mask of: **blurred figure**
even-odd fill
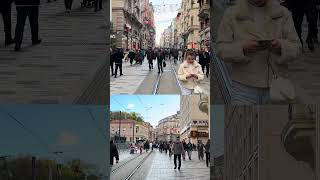
[[[190,161],[191,159],[192,152],[193,150],[193,146],[191,142],[189,140],[189,143],[187,145],[187,152],[189,159]]]
[[[130,65],[133,65],[133,61],[135,57],[135,51],[131,49],[129,52],[128,57],[130,60]]]
[[[223,17],[218,31],[217,50],[217,56],[224,61],[232,64],[231,79],[232,79],[231,100],[231,104],[266,104],[272,102],[273,99],[270,98],[270,91],[271,83],[275,77],[288,78],[288,64],[296,58],[301,52],[301,45],[296,31],[294,25],[290,12],[276,0],[238,0],[235,5],[226,10]],[[290,98],[290,101],[296,97]]]
[[[161,73],[159,72],[163,73],[163,62],[165,59],[165,54],[163,50],[161,49],[162,50],[158,49],[160,50],[157,52],[157,59],[158,73]]]
[[[66,11],[66,13],[70,13],[71,11],[72,6],[73,2],[73,0],[64,0],[65,7]]]
[[[201,66],[203,73],[205,73],[207,78],[208,78],[209,74],[209,69],[210,69],[209,65],[210,61],[210,56],[208,52],[203,49],[202,48],[199,54],[199,63]],[[205,72],[206,69],[206,74]]]
[[[11,20],[11,5],[13,1],[14,0],[2,0],[0,4],[0,12],[2,16],[3,20],[5,36],[5,46],[7,46],[14,43],[15,42],[12,37]]]
[[[181,64],[178,70],[178,78],[182,83],[183,86],[191,91],[191,93],[202,93],[202,90],[199,89],[202,89],[198,86],[199,82],[203,80],[204,78],[204,76],[201,67],[199,63],[195,61],[195,53],[192,51],[188,51],[186,54],[184,62]]]
[[[114,76],[116,79],[117,75],[118,69],[120,70],[120,76],[122,76],[123,75],[122,70],[122,65],[124,56],[123,52],[121,48],[117,48],[115,54],[114,54],[115,70]]]
[[[36,45],[41,43],[41,39],[39,39],[39,22],[38,24],[39,10],[40,0],[15,0],[16,7],[17,13],[17,22],[15,32],[15,41],[16,39],[15,51],[19,51],[21,49],[21,45],[23,37],[25,23],[27,17],[29,18],[30,28],[31,26],[32,45]]]
[[[303,45],[302,32],[302,24],[304,19],[304,15],[306,15],[307,23],[308,21],[308,34],[306,40],[308,47],[311,51],[315,50],[314,44],[317,38],[318,29],[317,28],[317,10],[316,6],[317,0],[303,0],[305,1],[297,0],[286,0],[286,4],[288,8],[292,13],[292,16],[294,23],[295,28],[297,32],[302,45]]]
[[[95,3],[95,12],[103,10],[102,9],[102,0],[95,0],[94,5]]]
[[[198,156],[199,160],[203,160],[204,156],[204,146],[201,140],[199,140],[199,142],[197,146]]]
[[[114,163],[114,158],[116,158],[116,163],[120,162],[119,161],[119,155],[118,150],[116,146],[113,142],[113,140],[111,140],[110,143],[110,165],[113,165]]]
[[[177,139],[173,146],[174,162],[175,167],[173,168],[176,169],[177,167],[177,162],[176,162],[178,158],[178,170],[180,170],[181,166],[181,155],[183,152],[183,146],[181,142],[180,141],[179,137],[177,137]]]
[[[208,139],[208,140],[204,148],[205,148],[206,160],[206,166],[209,167],[210,159],[210,139]]]
[[[115,53],[114,51],[111,47],[110,50],[110,65],[112,76],[114,76],[114,67],[115,59],[114,61],[115,57],[115,55],[114,57]]]
[[[146,54],[147,56],[149,66],[149,70],[152,70],[153,68],[153,64],[154,56],[155,56],[153,51],[151,47],[150,46]]]

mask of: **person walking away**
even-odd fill
[[[122,76],[123,75],[122,70],[122,65],[124,56],[123,54],[123,50],[122,52],[121,48],[117,48],[116,51],[115,55],[114,56],[115,66],[115,70],[114,77],[117,78],[117,76],[118,68],[120,71],[120,76]]]
[[[163,63],[165,56],[164,51],[163,50],[159,50],[157,53],[157,59],[158,73],[161,73],[159,72],[163,73]]]
[[[73,2],[73,0],[64,0],[65,7],[66,11],[66,13],[70,13],[71,11],[72,6]]]
[[[287,1],[288,9],[292,12],[292,16],[294,23],[294,25],[299,37],[301,43],[303,46],[302,31],[302,24],[304,19],[304,15],[306,15],[307,20],[308,24],[308,32],[306,40],[309,50],[313,52],[315,50],[314,43],[315,39],[317,36],[317,17],[316,0],[307,0],[303,1],[299,0],[289,0]]]
[[[130,50],[128,56],[130,60],[130,65],[133,65],[133,61],[135,57],[135,53],[134,50]]]
[[[178,78],[182,83],[182,85],[186,88],[190,90],[191,94],[194,93],[199,93],[199,94],[203,93],[201,88],[199,86],[200,80],[201,82],[204,78],[204,75],[202,71],[201,66],[198,62],[195,61],[195,53],[191,50],[186,53],[186,58],[182,64],[180,66],[178,70]]]
[[[103,10],[102,9],[102,0],[95,0],[94,5],[95,3],[95,11],[94,9],[95,12]]]
[[[169,157],[171,157],[172,151],[172,142],[170,140],[168,146],[169,153]]]
[[[179,137],[177,137],[177,139],[173,146],[174,162],[175,167],[173,168],[176,169],[177,167],[177,162],[176,162],[178,158],[178,170],[180,170],[181,166],[181,155],[183,152],[183,146],[179,139]]]
[[[144,145],[144,149],[145,149],[147,153],[150,148],[150,145],[149,141],[146,141]]]
[[[289,79],[289,71],[288,66],[290,62],[296,59],[301,52],[301,46],[290,12],[278,2],[271,0],[238,0],[235,5],[226,10],[220,24],[217,41],[217,55],[221,60],[231,64],[231,78],[232,82],[231,91],[231,104],[235,105],[252,104],[257,104],[278,103],[275,99],[270,97],[271,83],[276,75],[287,80]],[[292,88],[288,87],[291,90],[285,94],[286,101],[291,102],[295,100],[294,94],[292,97]]]
[[[204,145],[206,157],[206,163],[207,167],[209,167],[210,159],[210,139],[208,139],[208,140],[205,146]]]
[[[136,62],[136,64],[141,64],[140,61],[142,61],[141,58],[141,52],[138,50],[135,54],[135,58],[134,58]]]
[[[115,59],[114,61],[115,57],[115,53],[113,49],[111,47],[110,50],[110,66],[112,75],[113,77],[115,73],[114,72],[114,67]]]
[[[174,64],[177,64],[179,53],[177,49],[174,49],[173,52]]]
[[[207,78],[209,77],[209,72],[210,66],[209,68],[210,57],[208,52],[204,51],[204,50],[203,48],[199,54],[199,63],[201,66],[203,73],[205,73]],[[205,72],[206,69],[206,74]]]
[[[147,52],[146,54],[147,56],[149,66],[149,70],[152,70],[153,68],[153,64],[154,54],[152,49],[150,48],[152,47],[150,47]]]
[[[189,140],[189,143],[187,145],[187,152],[189,159],[190,160],[191,160],[192,150],[193,150],[193,146]]]
[[[183,61],[183,51],[180,49],[179,48],[178,55],[178,61],[184,62]]]
[[[23,37],[25,22],[27,17],[29,17],[29,21],[31,29],[32,41],[32,45],[36,45],[41,43],[41,39],[39,39],[39,22],[38,24],[39,10],[40,0],[15,0],[16,7],[17,13],[17,22],[15,32],[15,38],[16,42],[15,47],[15,51],[19,51],[21,48],[22,41]]]
[[[182,142],[184,150],[182,154],[183,158],[184,161],[185,159],[186,153],[188,146],[187,148],[187,144],[183,139],[183,142]]]
[[[2,0],[0,4],[0,12],[2,16],[4,26],[5,38],[5,46],[7,46],[14,43],[15,42],[13,38],[12,37],[11,14],[11,7],[13,0]]]
[[[116,146],[113,142],[113,140],[111,140],[110,143],[110,165],[113,165],[114,163],[114,158],[116,158],[116,163],[120,162],[119,161],[119,155],[118,150]]]
[[[204,156],[204,146],[201,140],[200,140],[197,147],[198,155],[199,160],[203,160]]]

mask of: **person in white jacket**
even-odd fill
[[[178,72],[178,78],[182,84],[185,88],[190,90],[192,94],[193,93],[203,93],[200,91],[202,91],[200,87],[199,86],[200,80],[201,82],[204,78],[204,75],[200,64],[195,60],[196,58],[196,54],[192,50],[188,50],[186,53],[184,62],[180,65]]]

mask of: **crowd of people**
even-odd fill
[[[31,31],[32,41],[32,45],[37,45],[41,43],[41,39],[39,37],[39,14],[40,0],[1,0],[0,5],[0,12],[2,16],[4,26],[5,38],[5,47],[15,43],[14,51],[20,51],[23,37],[24,29],[27,17],[28,17],[30,25]],[[17,15],[17,20],[15,29],[15,33],[14,38],[12,32],[12,6],[13,2],[15,3]],[[91,0],[95,6],[95,11],[99,11],[102,10],[102,0]],[[66,11],[69,14],[72,6],[73,0],[64,0]],[[88,4],[89,0],[84,0],[83,4]],[[48,3],[52,1],[48,0]]]
[[[205,76],[209,79],[210,59],[210,54],[208,49],[203,48],[199,50],[189,49],[172,49],[156,48],[152,49],[151,47],[146,50],[133,50],[125,50],[122,48],[110,49],[110,61],[111,75],[117,79],[118,73],[118,69],[120,72],[120,76],[123,76],[123,69],[122,67],[123,63],[129,62],[131,67],[135,64],[142,65],[145,59],[148,61],[149,72],[153,70],[155,65],[154,62],[157,64],[158,74],[163,73],[163,69],[167,66],[167,63],[179,64],[179,68],[177,74],[178,78],[183,86],[191,91],[191,93],[201,93],[204,91],[199,87],[199,83],[203,80]]]

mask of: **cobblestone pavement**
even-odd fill
[[[192,160],[182,160],[181,170],[174,169],[173,159],[173,155],[171,158],[165,153],[160,153],[156,148],[153,153],[143,164],[131,179],[136,180],[183,180],[187,179],[200,180],[210,180],[210,168],[206,167],[205,161],[199,161],[197,156],[197,152],[193,150],[193,154]]]
[[[4,41],[3,22],[0,23],[0,98],[2,103],[77,103],[77,102],[98,104],[104,103],[105,91],[102,87],[105,83],[108,75],[104,75],[102,71],[106,65],[106,37],[106,18],[104,10],[95,14],[92,8],[80,8],[80,0],[74,0],[71,14],[65,14],[64,2],[60,0],[47,3],[43,0],[40,7],[39,24],[40,28],[39,32],[42,43],[36,46],[31,46],[29,21],[26,22],[22,47],[21,52],[13,52],[14,44],[8,47],[4,47]],[[14,33],[16,18],[16,11],[14,5],[12,8],[12,28]],[[85,98],[87,102],[80,99]],[[93,86],[92,82],[95,82]]]

